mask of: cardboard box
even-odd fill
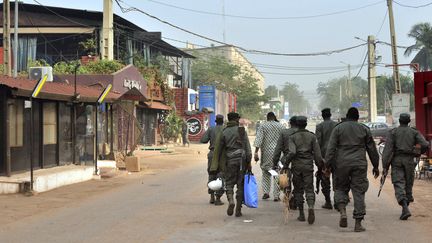
[[[130,172],[139,172],[140,170],[140,162],[138,158],[139,157],[133,156],[127,156],[125,160],[126,170]]]

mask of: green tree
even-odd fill
[[[390,113],[391,111],[391,102],[392,96],[395,92],[395,88],[394,82],[392,76],[379,76],[377,79],[377,108],[378,114],[384,114],[385,112]],[[412,77],[408,75],[400,75],[401,89],[403,93],[410,93],[410,109],[414,111],[414,83]]]
[[[351,82],[351,95],[346,94],[347,88],[347,78],[345,77],[338,78],[332,79],[326,82],[320,82],[318,85],[317,92],[321,97],[319,108],[321,109],[326,107],[330,108],[335,111],[339,111],[340,115],[344,116],[348,108],[355,102],[360,102],[364,106],[360,108],[367,111],[368,107],[368,86],[367,81],[359,77],[354,78]]]
[[[418,52],[410,63],[418,63],[421,71],[427,71],[431,70],[432,66],[432,27],[430,23],[418,23],[412,27],[408,35],[410,37],[415,39],[415,44],[408,47],[405,51],[405,56],[410,56],[414,52]]]
[[[276,85],[271,85],[267,87],[264,92],[265,92],[265,95],[270,98],[273,98],[278,96],[278,89]]]
[[[259,119],[261,115],[260,103],[267,100],[266,96],[262,95],[258,85],[258,80],[254,78],[252,74],[241,70],[239,66],[229,63],[226,58],[214,56],[202,58],[198,54],[194,53],[198,58],[193,61],[192,70],[192,78],[194,81],[194,88],[200,85],[211,85],[222,91],[233,93],[237,96],[237,104],[238,110],[243,117],[253,120]]]
[[[285,100],[289,102],[289,110],[290,114],[306,114],[309,108],[310,111],[310,106],[309,102],[304,96],[303,92],[299,91],[299,85],[287,82],[286,82],[280,92],[280,95],[283,95]]]

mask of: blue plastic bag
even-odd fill
[[[255,177],[252,173],[246,173],[244,179],[244,203],[247,207],[252,208],[257,208],[258,206],[258,188],[257,183]]]

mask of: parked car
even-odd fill
[[[386,137],[388,132],[391,128],[386,123],[378,122],[370,122],[364,124],[369,127],[374,138],[384,138]]]

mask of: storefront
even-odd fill
[[[95,103],[102,90],[77,85],[77,91],[80,95],[80,99],[73,103],[74,87],[70,85],[49,82],[45,84],[37,100],[33,98],[32,109],[28,98],[37,82],[31,80],[7,78],[3,77],[0,81],[0,125],[1,146],[0,151],[0,175],[6,175],[30,169],[31,151],[33,151],[34,168],[46,168],[70,164],[92,164],[94,160],[94,139]],[[111,93],[106,100],[110,103],[119,96]],[[31,130],[31,111],[33,115],[33,130]],[[31,144],[31,135],[33,135],[33,148]],[[76,113],[76,124],[73,118]]]

